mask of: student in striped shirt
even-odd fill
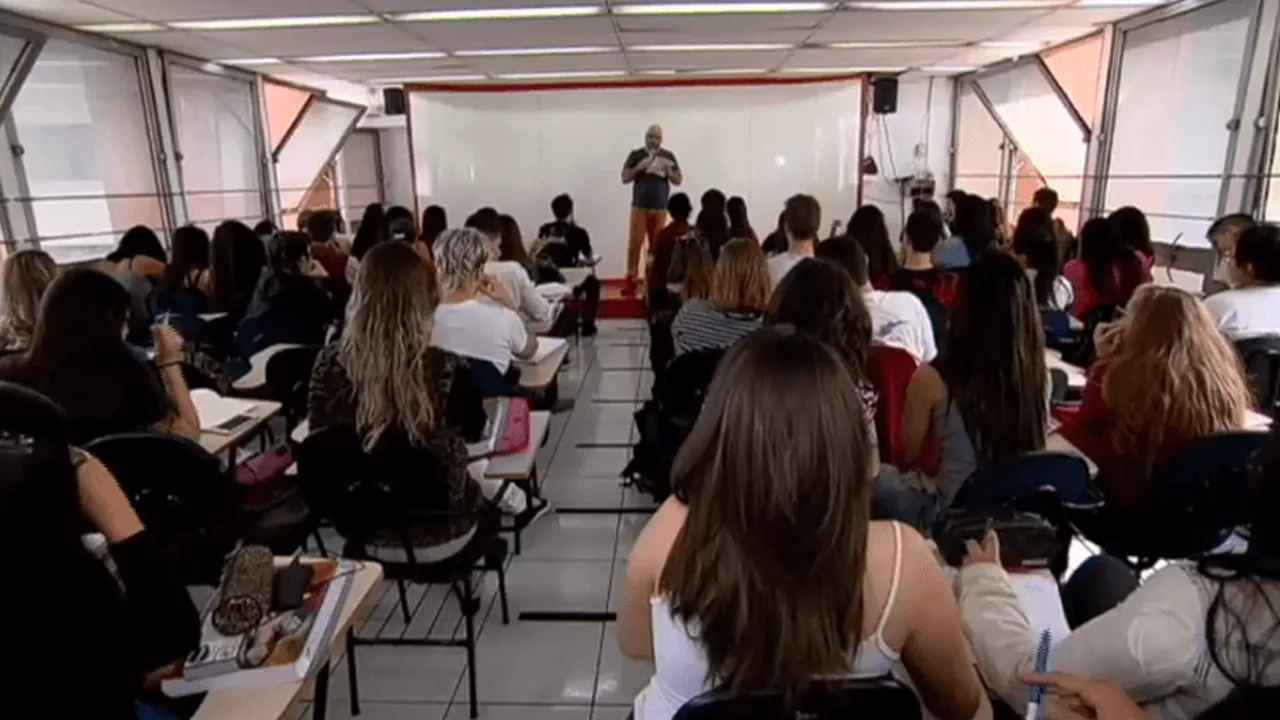
[[[758,243],[742,238],[730,241],[723,247],[713,275],[711,296],[706,299],[688,299],[673,320],[672,331],[676,356],[699,350],[728,348],[759,327],[770,296],[771,282],[765,257]]]

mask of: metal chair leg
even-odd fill
[[[355,638],[353,630],[349,627],[346,633],[346,651],[347,669],[349,684],[349,692],[350,714],[354,717],[360,715],[358,684],[358,675],[356,663]]]
[[[318,530],[312,532],[310,537],[316,542],[319,553],[323,557],[330,557],[326,546]]]
[[[509,615],[509,610],[504,563],[500,562],[496,569],[498,581],[498,589],[502,615],[502,623],[507,626],[510,622]]]
[[[411,615],[408,603],[405,584],[402,579],[396,580],[399,597],[399,603],[401,608],[404,621],[406,627],[411,623]]]
[[[478,602],[474,602],[471,583],[470,575],[460,580],[461,589],[458,593],[461,602],[465,625],[468,680],[470,717],[474,720],[478,717],[478,701],[476,655],[476,644],[474,619]]]

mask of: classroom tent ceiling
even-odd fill
[[[607,76],[689,73],[883,72],[917,70],[949,74],[1025,54],[1096,31],[1102,25],[1164,3],[1159,0],[879,0],[827,2],[642,2],[638,0],[217,0],[0,0],[0,6],[34,17],[228,64],[240,64],[269,75],[296,80],[323,76],[370,86],[458,79],[481,82],[511,73],[567,73],[579,78],[595,70]]]

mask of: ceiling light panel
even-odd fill
[[[118,23],[105,23],[74,26],[76,29],[90,32],[106,34],[125,34],[162,31],[166,29],[160,24],[141,22],[120,22]]]
[[[458,57],[502,57],[571,55],[608,53],[621,51],[617,46],[571,46],[567,47],[513,48],[487,49],[457,50],[451,53]]]
[[[341,15],[259,18],[227,19],[183,21],[174,21],[166,24],[176,29],[206,31],[255,30],[262,29],[284,29],[289,28],[345,26],[381,23],[382,19],[372,13],[362,15]]]
[[[626,47],[627,51],[632,52],[733,52],[777,51],[794,49],[795,45],[787,43],[708,43],[706,44],[652,44],[630,45]]]
[[[623,77],[629,74],[624,70],[617,70],[613,71],[583,71],[511,73],[498,75],[497,78],[503,80],[541,80],[564,79],[578,79]]]
[[[611,11],[616,16],[678,16],[701,15],[797,13],[827,12],[833,9],[836,3],[832,2],[694,2],[690,3],[654,3],[611,5]]]
[[[941,39],[975,42],[995,37],[1002,37],[1046,14],[1052,16],[1063,12],[1046,13],[1042,10],[975,10],[943,11],[905,15],[893,12],[859,11],[843,11],[832,14],[829,20],[808,39],[810,43],[823,45],[834,42],[859,41],[914,41],[924,39],[936,40]]]
[[[929,48],[964,47],[970,43],[966,40],[923,40],[919,41],[903,40],[896,41],[855,41],[823,43],[823,47],[834,49],[887,49],[910,48]]]
[[[437,59],[446,57],[446,53],[431,51],[422,51],[420,52],[381,53],[359,53],[307,56],[294,58],[297,63],[330,63],[408,61],[416,60]]]
[[[502,56],[470,57],[454,61],[466,64],[466,72],[471,72],[492,75],[528,72],[560,72],[615,71],[627,69],[626,58],[620,53],[600,54],[551,55],[534,58],[526,56]],[[391,74],[381,73],[385,77]]]
[[[238,66],[260,66],[281,64],[285,61],[279,58],[269,57],[262,57],[260,58],[238,58],[215,60],[213,62],[223,65]]]
[[[1171,0],[1078,0],[1072,4],[1072,7],[1079,8],[1140,8],[1151,7],[1165,4]]]
[[[848,2],[844,5],[845,9],[888,11],[928,11],[1036,9],[1058,7],[1066,4],[1071,0],[868,0]]]
[[[394,78],[377,78],[368,80],[369,84],[390,86],[399,85],[405,85],[417,83],[440,83],[473,82],[488,80],[488,76],[480,74],[459,74],[457,75],[429,75]]]
[[[604,5],[584,5],[582,6],[560,6],[435,10],[401,13],[390,16],[395,22],[439,22],[481,20],[525,20],[587,17],[605,14]]]
[[[904,67],[884,66],[856,66],[852,67],[792,67],[782,68],[779,72],[786,74],[813,74],[811,75],[864,73],[875,74],[893,74],[905,72],[908,68]]]

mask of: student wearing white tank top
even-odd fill
[[[632,549],[625,599],[618,623],[619,647],[626,655],[655,662],[655,675],[634,702],[635,720],[670,720],[684,703],[707,691],[720,688],[736,695],[765,690],[800,695],[816,677],[906,675],[933,716],[945,720],[991,717],[991,709],[967,649],[958,607],[930,547],[918,533],[902,524],[870,521],[871,468],[876,454],[862,415],[860,393],[844,362],[825,344],[785,326],[774,326],[751,335],[726,355],[695,428],[679,453],[673,471],[674,494],[654,515]]]

